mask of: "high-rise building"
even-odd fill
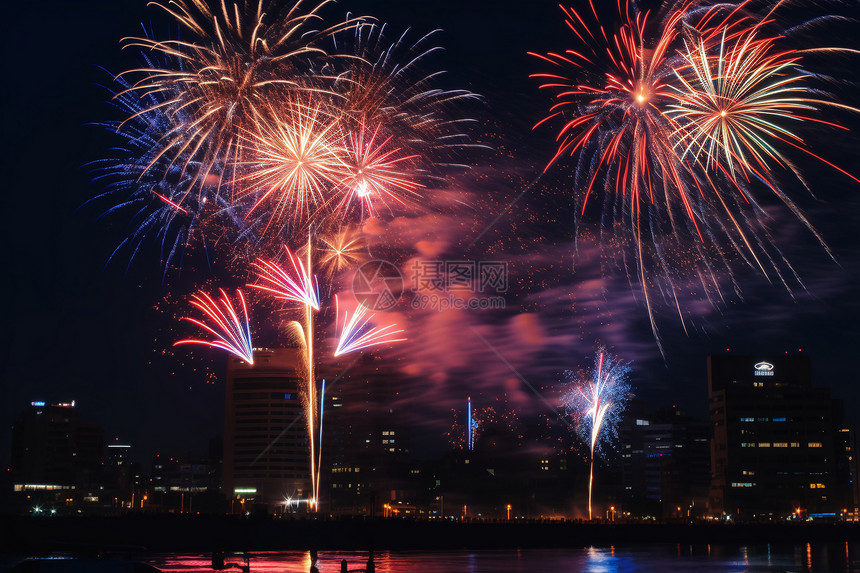
[[[223,468],[223,490],[230,500],[239,500],[245,509],[250,509],[250,504],[272,508],[289,500],[308,499],[311,495],[308,434],[300,392],[303,358],[300,350],[293,348],[255,350],[253,366],[234,356],[229,359],[227,371]]]
[[[708,357],[708,387],[713,435],[711,444],[712,476],[709,504],[712,513],[744,517],[783,516],[795,512],[829,512],[840,503],[834,487],[835,458],[834,445],[835,428],[833,419],[834,403],[827,388],[812,387],[809,357],[792,355],[773,357],[722,355]]]
[[[665,518],[685,518],[704,513],[710,483],[709,428],[706,424],[686,415],[674,406],[654,412],[647,411],[641,403],[635,401],[628,409],[620,428],[624,498],[624,511],[639,515],[652,515]]]
[[[128,465],[131,460],[131,445],[122,443],[121,444],[117,438],[114,443],[108,444],[107,449],[107,463],[111,466],[119,466]]]
[[[43,401],[34,401],[26,408],[13,425],[11,467],[14,491],[45,499],[56,497],[56,492],[63,492],[63,500],[70,499],[91,488],[99,480],[104,452],[104,431],[102,427],[81,421],[74,402],[54,404],[49,404]]]
[[[858,480],[858,461],[856,453],[856,434],[852,428],[844,427],[838,427],[835,439],[836,462],[835,487],[840,491],[842,502],[842,512],[845,517],[856,521],[860,520],[860,480]]]
[[[415,492],[411,486],[415,476],[409,463],[410,438],[407,425],[402,422],[395,407],[402,381],[394,369],[372,356],[365,356],[342,375],[333,377],[333,382],[326,390],[326,428],[323,450],[323,506],[334,513],[369,514],[381,509],[383,504],[412,498]]]

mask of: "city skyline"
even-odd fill
[[[360,367],[363,375],[331,392],[326,399],[329,423],[318,443],[321,482],[313,493],[307,459],[309,444],[297,395],[302,357],[295,349],[260,349],[254,366],[234,358],[230,366],[223,439],[211,439],[208,454],[160,455],[142,461],[132,445],[105,439],[104,428],[83,419],[73,403],[52,404],[34,400],[14,422],[13,463],[6,483],[15,491],[9,501],[15,512],[100,514],[193,512],[208,514],[247,512],[280,516],[320,512],[331,517],[346,516],[510,520],[513,506],[516,519],[681,520],[793,520],[803,516],[846,519],[856,518],[857,474],[854,430],[843,424],[841,403],[831,399],[830,388],[811,386],[809,360],[804,356],[758,356],[720,355],[708,357],[710,424],[677,408],[633,401],[593,457],[586,438],[577,439],[566,419],[546,415],[540,420],[521,418],[505,398],[473,409],[469,399],[455,415],[444,452],[417,452],[409,421],[385,399],[397,395],[397,386],[372,361]],[[461,417],[475,415],[470,448]],[[575,428],[588,435],[590,430],[574,417]],[[596,475],[594,495],[583,486]]]
[[[527,75],[537,69],[526,50],[548,50],[569,40],[556,5],[548,3],[526,11],[504,3],[490,16],[476,7],[451,4],[440,10],[421,5],[417,13],[391,2],[339,3],[333,13],[366,10],[400,30],[412,24],[418,34],[442,27],[439,67],[448,70],[445,87],[463,86],[483,96],[483,104],[469,103],[468,113],[479,120],[472,138],[495,149],[468,151],[469,172],[451,175],[448,188],[428,190],[428,210],[383,218],[378,228],[367,229],[374,258],[388,260],[406,274],[413,260],[506,262],[509,274],[504,309],[411,311],[408,298],[389,312],[401,320],[410,346],[386,348],[378,360],[404,384],[396,405],[410,414],[414,433],[441,447],[451,407],[506,393],[519,410],[530,415],[550,412],[541,397],[558,406],[563,370],[586,367],[598,341],[632,365],[631,382],[635,394],[655,404],[678,403],[691,413],[705,412],[705,356],[719,353],[777,355],[786,352],[811,356],[813,385],[829,387],[855,422],[860,396],[849,358],[860,339],[860,303],[854,295],[860,282],[860,251],[853,229],[860,220],[858,184],[810,164],[820,202],[814,202],[801,188],[794,191],[810,219],[833,250],[837,262],[831,261],[812,235],[783,211],[773,210],[775,239],[804,281],[791,294],[747,268],[738,276],[741,293],[726,289],[727,299],[713,307],[694,295],[683,301],[683,326],[672,308],[657,313],[665,358],[655,342],[643,301],[632,292],[623,271],[606,264],[592,235],[574,240],[570,177],[559,167],[538,178],[555,149],[552,133],[531,130],[550,100]],[[52,48],[18,31],[4,41],[4,53],[22,79],[21,90],[6,95],[4,109],[22,110],[8,121],[18,146],[8,151],[11,222],[3,231],[12,257],[9,321],[3,335],[4,419],[12,420],[20,406],[34,400],[57,402],[75,399],[86,416],[152,454],[166,442],[197,451],[220,429],[227,358],[208,349],[168,349],[178,337],[174,316],[195,284],[218,278],[223,264],[191,251],[187,267],[165,279],[153,249],[128,264],[128,255],[107,260],[127,232],[122,217],[96,221],[104,208],[86,203],[102,191],[83,165],[102,156],[111,139],[90,124],[107,116],[106,93],[94,84],[111,80],[97,65],[116,73],[132,59],[118,50],[118,38],[138,33],[138,23],[154,17],[142,4],[129,2],[111,6],[53,6],[41,25],[70,49],[56,74],[46,78],[36,61],[53,55]],[[847,167],[859,144],[851,133],[843,146],[827,146],[827,156]],[[34,188],[53,199],[43,206],[45,226],[33,233]],[[65,151],[43,172],[45,140]],[[284,340],[266,326],[255,334],[270,347]],[[14,6],[14,16],[28,22],[34,7]],[[348,293],[352,275],[344,274],[332,281]],[[60,118],[43,114],[59,101]],[[11,55],[16,45],[27,46],[19,56]],[[476,30],[472,16],[487,24]],[[350,362],[332,363],[335,372]],[[137,406],[129,416],[122,405]],[[8,445],[8,426],[0,437]]]

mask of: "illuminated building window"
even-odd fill
[[[760,442],[759,444],[758,442],[758,447],[763,448],[767,448],[771,447],[771,446],[770,442]]]
[[[773,445],[773,447],[778,448],[776,447],[784,448],[788,447],[788,443],[786,442],[774,442]]]
[[[755,418],[749,417],[744,417],[740,418],[741,423],[742,422],[754,422],[755,420]]]
[[[755,475],[755,471],[743,470],[742,473],[742,475],[749,476],[753,476]]]
[[[800,447],[800,443],[798,442],[791,442],[790,445],[790,447]]]
[[[747,442],[742,442],[741,445],[742,448],[755,447],[755,443]]]
[[[820,442],[809,442],[808,445],[809,448],[819,448],[823,447],[822,443]]]
[[[636,421],[636,425],[639,426],[646,426],[650,425],[650,421],[646,420],[638,419]]]
[[[754,482],[732,482],[732,487],[737,488],[744,488],[753,487],[757,484]]]
[[[810,486],[811,489],[825,489],[826,487],[824,484],[820,483],[811,483]]]
[[[786,418],[785,417],[781,417],[779,418],[773,418],[772,422],[785,422],[786,420]]]

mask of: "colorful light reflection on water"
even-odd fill
[[[690,572],[704,573],[801,571],[806,572],[829,571],[860,571],[860,544],[828,544],[720,546],[670,544],[627,548],[607,547],[558,550],[539,549],[500,551],[381,551],[375,553],[374,562],[376,573],[525,573],[539,571],[596,573],[659,572],[683,573]],[[310,552],[304,551],[284,551],[280,552],[255,552],[250,554],[250,573],[309,573],[311,564]],[[164,571],[172,573],[212,573],[210,554],[155,554],[144,560]],[[369,553],[356,551],[319,551],[317,563],[320,573],[336,573],[340,571],[341,560],[346,559],[350,571],[364,570]],[[244,564],[242,555],[236,554],[227,558],[227,563]]]

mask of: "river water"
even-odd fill
[[[705,573],[748,572],[860,572],[860,543],[813,543],[796,545],[677,545],[673,544],[623,547],[594,547],[558,550],[535,549],[503,551],[456,551],[452,552],[402,551],[377,551],[374,556],[375,572],[380,573],[525,573],[539,572],[604,573],[627,572]],[[311,558],[309,551],[251,552],[249,559],[251,573],[306,573],[310,572]],[[212,573],[210,554],[153,554],[141,559],[165,571],[176,573]],[[339,573],[342,559],[346,559],[350,571],[365,568],[368,552],[319,551],[317,565],[320,573]],[[242,556],[232,555],[227,558],[228,563],[245,564]]]

